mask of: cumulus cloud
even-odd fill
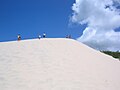
[[[74,23],[78,23],[82,25],[85,24],[87,24],[87,26],[84,31],[82,36],[76,39],[96,49],[101,50],[110,50],[115,51],[120,50],[120,32],[115,32],[115,28],[116,29],[120,27],[120,8],[117,7],[120,7],[120,0],[76,0],[72,7],[73,13],[72,18],[71,16],[71,21]]]

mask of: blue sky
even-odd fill
[[[47,0],[49,1],[41,0],[0,0],[0,42],[5,41],[12,41],[17,39],[17,35],[20,34],[22,38],[22,39],[26,39],[37,38],[40,33],[41,35],[45,32],[46,33],[48,38],[63,38],[68,34],[72,35],[72,38],[77,40],[95,49],[100,50],[105,50],[120,51],[120,22],[120,0],[108,0],[110,1],[104,0]]]
[[[21,34],[21,37],[24,39],[37,37],[40,32],[41,35],[44,31],[47,35],[47,37],[52,38],[64,37],[68,34],[71,34],[73,38],[76,38],[80,36],[85,27],[85,24],[84,26],[76,25],[78,24],[69,25],[69,19],[72,14],[72,6],[75,1],[73,0],[47,0],[49,1],[43,0],[0,0],[0,41],[3,41],[16,40],[17,36],[17,34]]]

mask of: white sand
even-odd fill
[[[114,59],[110,56],[104,54],[90,48],[74,40],[68,39],[63,39],[57,38],[59,39],[45,39],[37,40],[39,39],[29,40],[8,42],[4,42],[0,43],[0,90],[120,90],[120,61]]]

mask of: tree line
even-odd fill
[[[111,56],[120,60],[120,52],[118,51],[115,52],[111,51],[100,51],[106,54]]]

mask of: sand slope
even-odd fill
[[[20,42],[16,41],[10,42],[4,42],[0,43],[0,90],[120,90],[120,61],[114,59],[110,56],[104,54],[90,48],[85,45],[78,42],[74,40],[68,39],[63,39],[60,38],[56,39],[43,39],[39,40],[37,39],[20,41]]]

